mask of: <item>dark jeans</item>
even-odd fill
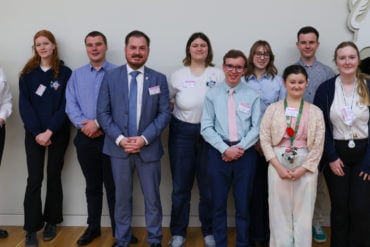
[[[213,231],[217,247],[227,247],[227,208],[228,194],[232,185],[235,205],[236,241],[236,247],[249,247],[250,200],[252,194],[255,171],[256,159],[256,152],[253,147],[246,150],[243,156],[234,161],[228,162],[223,161],[220,152],[212,147],[209,149],[208,163],[209,161],[209,173],[211,178],[213,203]]]
[[[35,140],[35,137],[30,133],[26,131],[25,138],[25,145],[27,160],[27,165],[28,173],[27,184],[24,201],[24,215],[25,219],[24,228],[27,231],[35,232],[39,230],[43,227],[45,222],[53,224],[57,224],[63,221],[62,208],[63,200],[63,196],[61,180],[61,173],[64,163],[64,157],[70,136],[69,125],[59,131],[54,133],[51,139],[52,144],[47,147],[40,146]],[[44,175],[44,167],[46,150],[48,151],[47,160],[47,184],[44,213],[42,212],[41,188]]]
[[[170,226],[171,234],[185,236],[189,221],[191,192],[195,176],[197,179],[200,197],[199,208],[199,216],[202,232],[204,236],[212,234],[212,213],[211,192],[209,184],[209,177],[207,173],[207,155],[208,145],[203,139],[200,134],[200,124],[193,124],[184,122],[172,117],[170,124],[169,141],[169,153],[172,177],[173,184],[172,199],[171,221]]]
[[[370,226],[370,181],[363,181],[359,175],[361,167],[360,164],[366,152],[368,141],[367,140],[356,141],[356,147],[352,149],[347,147],[349,141],[336,141],[335,146],[340,158],[344,164],[344,171],[345,175],[342,177],[335,175],[331,170],[328,164],[324,169],[324,173],[327,183],[331,201],[331,247],[366,247],[370,246],[370,236],[369,232]]]
[[[250,223],[250,240],[257,242],[268,242],[270,233],[269,228],[269,222],[268,199],[268,163],[264,157],[257,153],[256,167],[256,171],[254,179],[253,193],[252,193],[250,209],[251,214]]]
[[[104,136],[92,139],[83,134],[80,130],[78,132],[74,140],[76,148],[78,160],[85,178],[86,186],[85,192],[86,196],[88,213],[87,223],[91,229],[98,229],[101,225],[102,206],[103,198],[103,183],[105,188],[112,228],[112,232],[114,233],[115,227],[114,217],[115,197],[115,189],[110,160],[109,156],[102,153],[104,141]]]

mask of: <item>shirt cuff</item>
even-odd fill
[[[94,120],[97,127],[100,128],[100,126],[97,120],[96,119]]]
[[[145,136],[141,135],[141,136],[144,140],[145,141],[145,145],[148,145],[149,143],[147,139],[146,140]]]
[[[117,146],[120,146],[120,141],[125,138],[123,135],[119,135],[116,139],[115,142]]]

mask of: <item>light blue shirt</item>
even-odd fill
[[[223,140],[229,141],[228,110],[227,104],[228,98],[228,94],[230,87],[225,83],[220,83],[208,91],[205,99],[201,124],[201,134],[207,142],[217,149],[220,153],[224,153],[229,146]],[[236,113],[238,133],[238,137],[240,141],[237,145],[242,147],[246,150],[257,142],[259,134],[259,129],[261,113],[260,106],[260,100],[258,94],[250,87],[244,83],[239,83],[234,89],[234,97],[236,109]]]
[[[325,65],[320,62],[316,60],[314,62],[312,65],[305,65],[301,59],[295,64],[298,64],[304,67],[308,75],[308,78],[309,82],[304,95],[304,100],[308,102],[313,103],[315,94],[317,90],[317,89],[321,84],[322,83],[331,78],[335,76],[334,72],[333,71],[329,66]]]
[[[87,64],[73,71],[71,76],[67,84],[66,95],[66,112],[74,126],[79,129],[83,127],[82,122],[88,120],[96,120],[96,110],[97,100],[102,80],[106,71],[117,67],[117,66],[106,61],[103,65],[99,70],[95,70],[91,64]]]
[[[271,75],[265,74],[258,80],[254,74],[250,74],[246,81],[243,76],[242,81],[245,82],[257,92],[260,96],[261,110],[262,115],[270,104],[278,101],[286,97],[286,89],[283,84],[281,77],[277,75],[273,77]]]

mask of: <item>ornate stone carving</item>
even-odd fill
[[[347,25],[350,30],[354,33],[353,40],[358,47],[360,51],[366,48],[370,48],[370,15],[369,11],[370,7],[370,0],[348,0],[348,3],[350,12],[347,21]]]

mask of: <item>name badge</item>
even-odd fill
[[[351,108],[352,107],[346,106],[341,109],[341,111],[343,120],[346,125],[351,126],[353,122],[354,116],[353,112]]]
[[[149,94],[151,95],[155,95],[160,93],[160,86],[158,85],[156,86],[150,87],[149,90]]]
[[[41,84],[40,84],[35,93],[37,94],[35,95],[42,96],[43,95],[46,89],[46,86],[45,86]]]
[[[287,107],[285,113],[286,116],[295,117],[299,116],[298,115],[298,109],[289,107]]]
[[[240,112],[247,113],[249,113],[251,109],[251,106],[247,104],[243,103],[240,103],[238,108]]]
[[[183,83],[183,87],[186,88],[191,88],[195,87],[195,81],[184,81]]]

